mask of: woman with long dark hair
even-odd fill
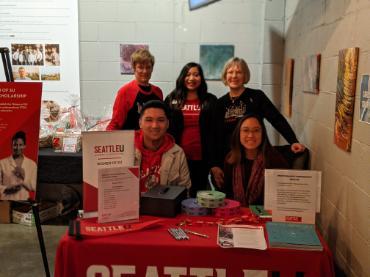
[[[211,133],[212,108],[214,107],[217,99],[213,94],[207,92],[207,86],[201,66],[195,62],[190,62],[183,67],[176,81],[176,88],[166,97],[165,102],[170,108],[172,112],[172,119],[170,122],[169,132],[175,137],[176,143],[182,147],[186,155],[190,172],[192,184],[190,195],[195,197],[196,191],[207,188],[207,177],[209,170],[210,143]]]
[[[288,163],[279,152],[272,147],[269,141],[266,130],[262,120],[258,115],[252,114],[248,114],[241,118],[234,131],[231,138],[231,150],[226,156],[224,169],[225,177],[225,184],[224,189],[228,197],[238,200],[242,206],[248,206],[254,204],[263,204],[264,196],[264,172],[266,168],[289,168]]]

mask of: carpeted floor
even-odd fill
[[[40,277],[45,276],[45,273],[37,234],[36,227],[31,227],[18,224],[0,224],[0,277]],[[42,225],[42,229],[43,233],[51,276],[53,276],[54,270],[54,263],[57,246],[60,238],[66,231],[68,226],[62,225]]]

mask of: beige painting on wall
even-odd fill
[[[313,93],[314,94],[318,94],[319,92],[320,69],[321,56],[322,55],[319,54],[315,55],[311,55],[306,57],[304,61],[304,65],[303,86],[303,92]]]

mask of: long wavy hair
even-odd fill
[[[226,162],[230,164],[235,165],[239,164],[245,159],[246,153],[244,146],[240,143],[240,132],[241,126],[246,119],[252,118],[256,118],[259,123],[261,127],[262,133],[261,143],[258,147],[258,153],[262,153],[264,157],[264,161],[268,163],[269,158],[268,157],[268,153],[272,147],[268,138],[266,128],[261,117],[255,114],[247,114],[240,119],[232,134],[231,139],[231,149],[226,158]]]
[[[170,93],[174,95],[171,102],[175,99],[176,106],[182,107],[187,97],[188,90],[186,87],[185,83],[185,79],[188,73],[191,68],[195,67],[198,69],[201,80],[200,86],[198,87],[197,92],[198,98],[202,104],[206,96],[208,88],[205,80],[203,71],[201,66],[197,63],[193,62],[188,62],[182,69],[176,81],[176,88]],[[174,104],[170,103],[171,107]]]

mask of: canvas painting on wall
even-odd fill
[[[315,55],[311,55],[305,58],[304,62],[303,91],[305,92],[317,94],[319,93],[320,66],[321,56],[322,55],[319,54]]]
[[[370,124],[370,100],[369,81],[369,76],[368,74],[366,75],[362,75],[361,85],[360,92],[361,92],[360,99],[360,121],[363,122]]]
[[[294,68],[294,59],[287,59],[285,63],[285,68],[284,89],[284,107],[283,112],[285,116],[290,117],[291,117],[292,111],[292,104],[293,88]]]
[[[226,61],[234,56],[234,45],[200,45],[200,63],[203,69],[206,80],[221,80],[221,73],[224,65]]]
[[[121,74],[132,74],[134,73],[133,69],[131,65],[131,56],[136,50],[141,49],[149,49],[149,46],[144,44],[120,44],[120,68]]]
[[[339,51],[338,73],[337,82],[336,102],[335,115],[334,138],[335,144],[340,148],[348,152],[351,150],[351,145],[353,126],[353,119],[356,85],[358,62],[358,58],[359,48],[348,48]]]

